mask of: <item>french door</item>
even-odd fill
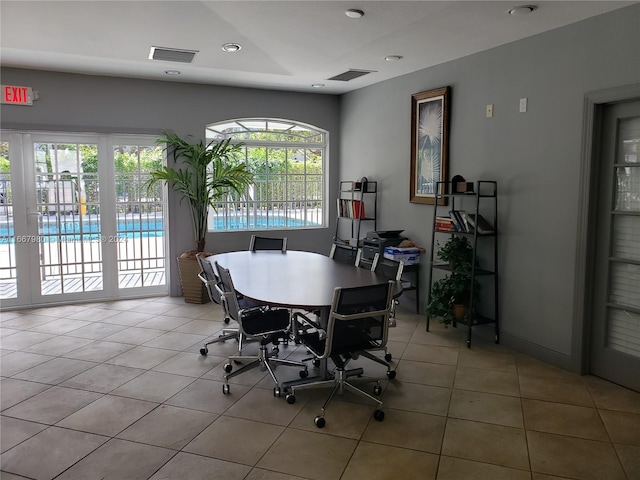
[[[597,206],[594,289],[592,315],[591,373],[640,392],[640,101],[606,105],[603,110],[601,159],[599,167],[599,188]]]
[[[35,305],[167,293],[165,216],[164,190],[160,187],[147,191],[145,184],[150,170],[163,164],[162,150],[151,137],[12,133],[3,135],[0,144],[0,193],[5,193],[0,208],[0,298],[5,306]]]

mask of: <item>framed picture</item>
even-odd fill
[[[448,182],[448,142],[449,104],[450,86],[412,94],[411,164],[410,173],[411,177],[410,194],[410,203],[434,204],[437,185],[436,182]],[[438,204],[447,205],[447,198],[438,199]],[[446,193],[446,183],[441,185],[444,191],[437,193]]]

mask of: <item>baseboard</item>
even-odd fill
[[[509,334],[505,332],[500,332],[500,344],[516,351],[565,370],[580,374],[582,372],[574,371],[575,363],[570,356],[560,353]]]

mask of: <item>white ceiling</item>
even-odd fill
[[[527,4],[528,0],[498,1],[372,1],[364,0],[342,1],[242,1],[101,1],[97,0],[59,1],[1,0],[0,5],[0,58],[2,66],[172,81],[339,94],[488,49],[629,5],[636,2],[597,1],[531,1],[539,7],[529,16],[513,16],[506,13],[511,7]],[[192,64],[149,60],[150,46],[199,50]],[[375,72],[348,82],[332,81],[327,79],[349,69],[375,70]],[[227,42],[241,43],[242,50],[234,54],[223,52],[220,46]],[[366,15],[359,19],[348,18],[344,13],[347,8],[362,9]],[[388,62],[384,58],[389,55],[402,55],[402,61]],[[181,75],[169,77],[165,70],[179,70]],[[315,83],[325,84],[323,88],[310,87]]]

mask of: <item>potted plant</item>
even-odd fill
[[[438,250],[436,255],[441,261],[448,262],[452,271],[470,271],[471,263],[473,259],[473,249],[466,237],[453,235],[449,239],[445,245]]]
[[[191,135],[184,139],[171,132],[163,132],[157,143],[164,146],[168,157],[172,157],[176,166],[166,166],[151,172],[147,186],[148,190],[159,181],[164,181],[181,196],[180,202],[187,200],[191,216],[194,238],[194,249],[184,253],[178,259],[183,294],[187,303],[204,303],[209,300],[204,286],[197,276],[199,269],[195,255],[204,251],[208,224],[209,207],[215,208],[217,202],[223,199],[230,192],[243,193],[246,187],[253,182],[253,176],[244,163],[237,164],[231,160],[242,151],[243,143],[231,143],[230,139],[217,142],[190,141]]]
[[[470,272],[473,260],[473,250],[471,245],[465,237],[453,235],[449,239],[446,244],[438,250],[436,255],[441,261],[448,262],[451,273],[447,276],[434,282],[433,281],[429,303],[427,307],[427,314],[432,318],[439,317],[441,322],[447,325],[455,321],[462,320],[468,315],[467,308],[470,302],[471,290]],[[473,287],[474,305],[476,305],[479,297],[479,283],[474,279]]]

